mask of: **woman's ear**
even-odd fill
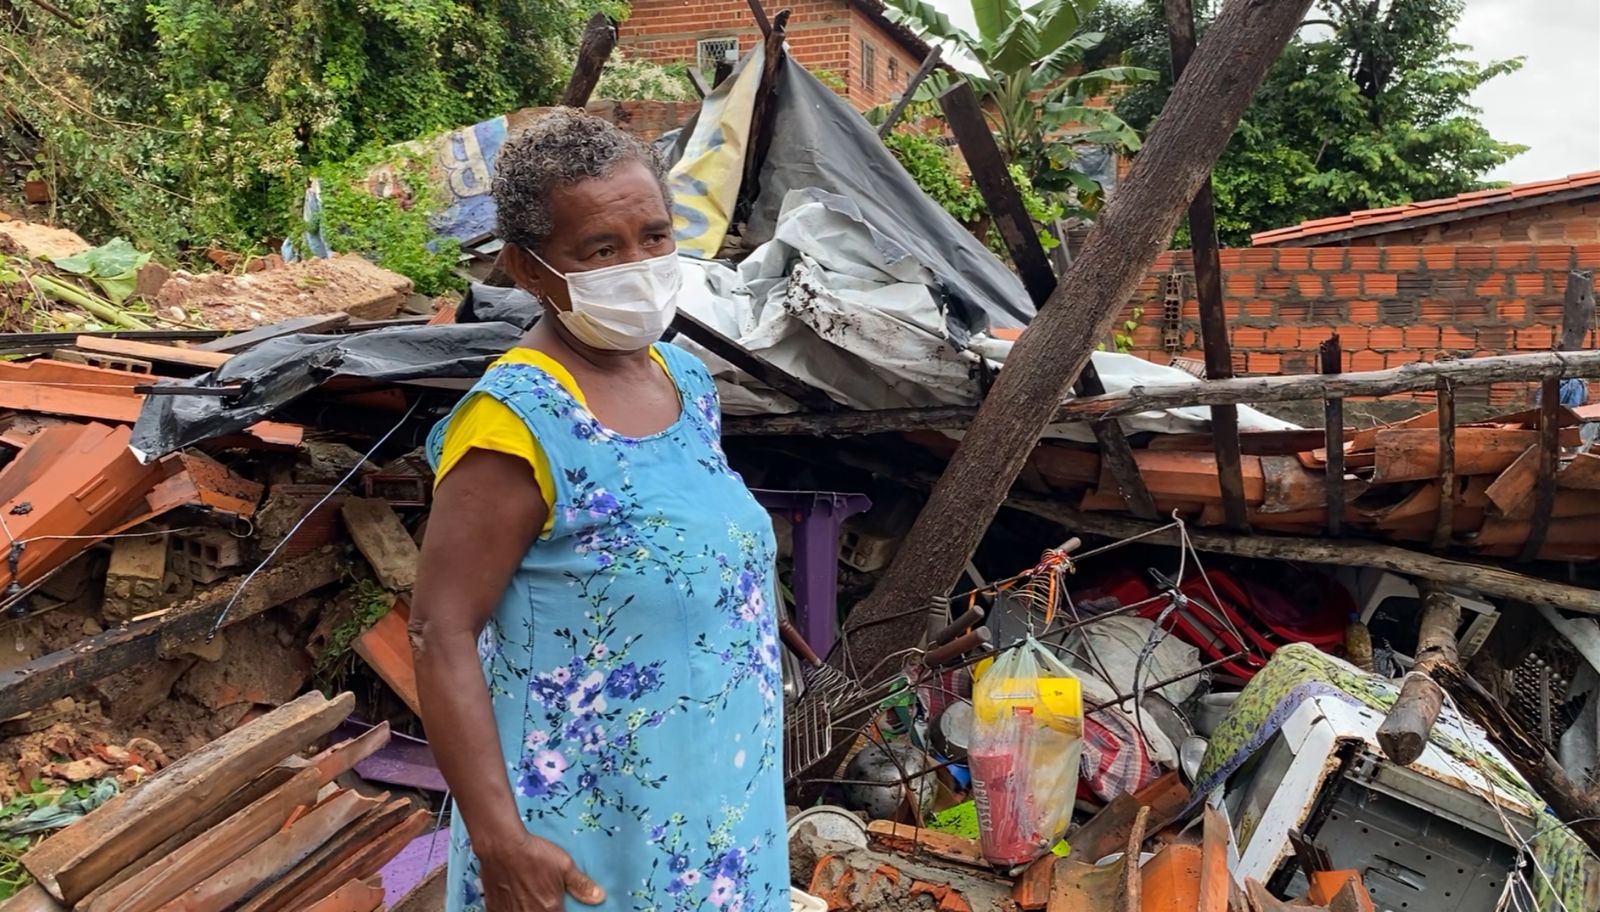
[[[518,287],[544,300],[549,299],[547,284],[548,274],[526,250],[519,245],[507,243],[503,246],[500,253],[500,263]]]

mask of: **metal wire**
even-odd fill
[[[389,439],[405,425],[421,404],[421,398],[415,400],[397,422],[375,442],[355,465],[314,504],[289,530],[267,555],[243,580],[228,601],[219,612],[206,636],[206,643],[211,642],[224,625],[227,617],[245,590],[259,572],[270,564],[294,536],[339,490],[343,488]]]

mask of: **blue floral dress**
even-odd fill
[[[610,912],[751,911],[786,910],[789,878],[781,772],[781,677],[775,620],[774,543],[771,520],[727,462],[720,444],[720,410],[715,386],[702,364],[687,352],[665,345],[658,348],[681,396],[681,415],[667,430],[635,439],[607,430],[557,382],[534,365],[500,364],[473,388],[502,402],[526,422],[550,460],[556,481],[554,528],[530,547],[479,643],[508,774],[527,829],[563,847],[609,894],[599,909]],[[459,816],[452,821],[447,912],[483,910],[481,873]],[[437,463],[448,418],[430,436],[428,454]]]

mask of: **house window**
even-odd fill
[[[696,44],[696,67],[703,71],[712,71],[721,63],[731,64],[737,62],[739,51],[738,37],[701,38]]]
[[[871,90],[875,87],[875,47],[863,39],[861,43],[862,71],[862,80],[864,88]]]
[[[887,77],[890,85],[894,85],[899,80],[899,68],[897,58],[891,56],[887,61]]]

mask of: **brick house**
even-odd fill
[[[1251,243],[1256,247],[1384,246],[1450,244],[1497,246],[1504,244],[1592,244],[1600,240],[1600,170],[1555,180],[1504,187],[1404,205],[1303,222],[1298,225],[1254,234]]]
[[[909,30],[888,21],[880,0],[801,0],[784,5],[793,12],[786,32],[791,58],[822,78],[834,75],[844,84],[841,92],[859,111],[895,101],[931,48]],[[630,57],[666,64],[687,63],[708,69],[726,54],[744,55],[762,39],[746,0],[633,0],[630,17],[619,27],[619,47]]]

